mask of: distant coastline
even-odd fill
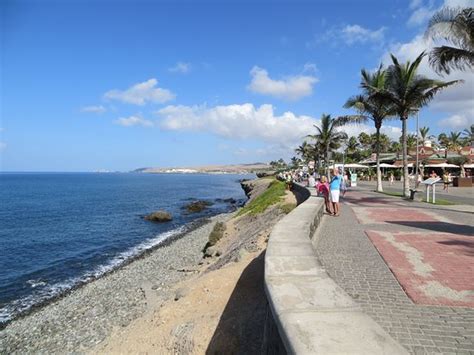
[[[131,172],[138,173],[161,174],[245,174],[254,173],[271,170],[272,169],[270,165],[265,163],[253,163],[251,164],[220,165],[213,165],[193,167],[165,167],[161,168],[157,167],[153,167],[139,168]]]

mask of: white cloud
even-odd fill
[[[304,75],[290,76],[279,80],[275,80],[269,77],[268,73],[265,69],[255,66],[249,71],[252,78],[250,83],[247,88],[252,92],[275,97],[291,101],[295,101],[304,97],[312,94],[313,85],[319,80],[315,77],[310,75]]]
[[[154,125],[153,122],[142,118],[138,116],[132,116],[128,117],[123,117],[116,120],[115,123],[119,125],[127,127],[136,126],[151,127]]]
[[[357,137],[362,131],[368,134],[372,134],[376,132],[374,125],[369,123],[365,123],[363,124],[350,124],[342,127],[341,130],[348,134],[348,137],[353,136]],[[381,133],[386,134],[390,139],[399,141],[398,140],[401,135],[401,127],[390,125],[384,124],[381,129]]]
[[[298,116],[291,112],[286,112],[281,115],[276,115],[272,105],[266,104],[257,107],[249,103],[224,106],[206,107],[205,105],[199,106],[168,106],[156,112],[161,119],[159,124],[162,129],[180,131],[208,132],[227,139],[256,140],[272,147],[280,146],[280,151],[284,150],[289,154],[293,154],[294,148],[302,142],[308,134],[315,134],[314,124],[319,124],[320,120],[304,115]],[[350,125],[343,128],[348,134],[357,136],[361,131],[373,133],[375,129],[369,123],[359,125]],[[400,127],[384,126],[382,131],[394,139],[398,139],[401,131]]]
[[[438,125],[442,127],[450,128],[453,130],[457,130],[455,129],[461,130],[468,127],[472,124],[474,123],[473,120],[464,115],[461,115],[455,114],[439,121]]]
[[[407,22],[408,27],[409,26],[416,26],[425,25],[435,12],[436,11],[429,7],[420,7],[413,12]]]
[[[104,96],[107,99],[116,100],[127,103],[138,105],[143,105],[148,102],[157,103],[163,103],[174,99],[177,96],[169,90],[157,87],[158,82],[154,77],[144,82],[136,84],[124,91],[118,90],[112,90],[105,93]]]
[[[365,43],[370,42],[379,43],[384,41],[384,33],[386,29],[385,27],[382,27],[377,30],[370,30],[359,25],[355,24],[356,25],[348,25],[343,28],[341,32],[341,36],[344,41],[349,45],[356,43]]]
[[[190,72],[191,68],[191,64],[190,63],[178,62],[174,66],[168,69],[170,72],[186,74],[186,73]]]
[[[444,5],[444,6],[451,7],[472,7],[473,5],[472,0],[445,0]]]
[[[411,0],[409,6],[410,9],[415,9],[423,5],[423,0]]]
[[[209,132],[219,136],[231,139],[257,139],[265,142],[291,144],[299,142],[314,130],[313,124],[319,122],[309,116],[298,116],[291,112],[286,112],[279,116],[275,115],[273,106],[268,104],[256,107],[251,103],[209,107],[204,106],[168,106],[156,112],[162,118],[160,125],[163,129],[174,130],[183,130]]]
[[[100,114],[106,112],[106,108],[104,106],[100,105],[96,106],[86,106],[81,108],[81,112],[96,113]]]
[[[370,44],[373,46],[381,46],[385,41],[385,35],[386,27],[381,27],[378,29],[372,30],[357,24],[333,26],[321,34],[315,34],[312,40],[306,42],[306,47],[311,49],[317,47],[318,44],[327,43],[332,47],[339,47],[342,43],[350,46],[356,44]]]

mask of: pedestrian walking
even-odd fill
[[[443,174],[442,178],[443,180],[443,190],[447,192],[449,192],[449,185],[450,179],[449,174],[445,171]]]
[[[347,191],[347,185],[348,187],[347,180],[347,176],[343,174],[344,175],[340,177],[342,178],[341,180],[340,191],[340,195],[343,199]]]
[[[394,182],[394,176],[393,172],[390,172],[389,180],[389,184],[392,186]]]

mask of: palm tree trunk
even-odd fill
[[[329,171],[330,171],[329,164],[329,144],[327,144],[326,147],[325,157],[326,163],[326,173],[328,181],[330,180],[330,176]]]
[[[409,185],[408,166],[407,145],[407,117],[405,118],[401,118],[402,122],[402,148],[403,170],[403,196],[405,197],[409,197]]]
[[[376,161],[377,181],[377,192],[383,192],[382,180],[382,176],[380,166],[380,126],[376,125]]]

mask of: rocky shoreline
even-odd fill
[[[202,250],[215,223],[228,221],[235,213],[229,213],[212,217],[203,225],[173,240],[166,243],[115,271],[76,289],[65,296],[12,322],[0,331],[0,353],[49,353],[84,352],[104,340],[114,329],[125,327],[133,320],[139,317],[151,308],[159,307],[161,303],[174,296],[173,285],[191,276],[197,271],[197,267],[204,262],[202,258]]]
[[[266,300],[262,286],[263,270],[262,257],[271,228],[286,212],[280,206],[289,202],[296,204],[295,198],[289,191],[281,201],[256,215],[248,214],[239,215],[239,211],[218,215],[206,220],[204,225],[194,225],[189,232],[175,236],[159,246],[111,273],[78,288],[48,305],[10,323],[0,333],[0,354],[51,353],[110,353],[135,352],[142,348],[144,353],[176,353],[204,353],[206,348],[218,353],[225,353],[237,351],[254,352],[262,342]],[[265,192],[271,184],[272,179],[259,179],[240,183],[250,201]],[[215,225],[221,222],[226,225],[221,240],[215,245],[213,253],[204,259],[203,250]],[[241,335],[235,335],[235,329],[226,327],[237,316]],[[229,292],[233,291],[243,295],[229,299]],[[240,299],[246,299],[249,303],[241,304]],[[156,338],[157,332],[161,332],[160,339]],[[248,274],[247,267],[255,271]],[[183,325],[187,333],[183,336]],[[223,318],[223,324],[216,324]]]

